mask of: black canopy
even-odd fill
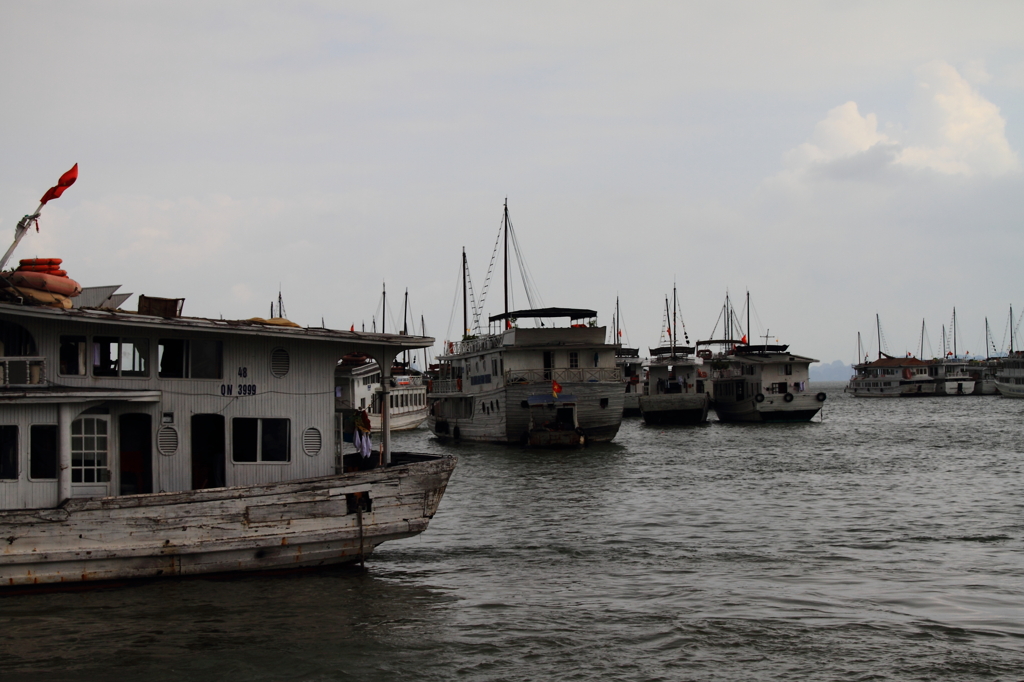
[[[550,307],[549,308],[515,311],[492,316],[488,319],[492,322],[508,319],[521,318],[561,318],[580,319],[597,317],[597,313],[593,310]]]

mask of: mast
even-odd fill
[[[465,251],[465,247],[463,247],[462,262],[463,278],[462,276],[463,292],[463,313],[464,325],[463,341],[469,335],[468,318],[468,305],[467,282],[467,272],[468,268],[467,259]]]
[[[403,313],[403,334],[408,336],[408,288],[406,288],[405,295]],[[404,353],[405,371],[408,371],[409,367],[409,352],[407,349]]]
[[[616,300],[616,309],[614,326],[615,330],[615,336],[612,342],[620,346],[621,346],[621,338],[619,333],[620,317],[619,302],[619,298],[617,295]]]
[[[876,313],[876,327],[878,342],[878,357],[879,361],[882,358],[880,328],[880,317],[878,313]]]
[[[427,348],[423,348],[424,360],[424,364],[422,372],[421,370],[421,375],[425,374],[429,368],[428,357],[428,353]],[[421,315],[421,330],[422,336],[426,337],[425,324],[424,317],[425,316]]]
[[[749,290],[747,290],[746,295],[747,321],[747,326],[746,331],[747,343],[750,344],[752,340],[750,322],[750,299]],[[766,342],[765,350],[767,350],[767,337]]]
[[[507,196],[504,206],[504,214],[503,218],[504,228],[504,311],[506,316],[505,323],[506,330],[510,324],[507,316],[509,312],[509,290],[508,275],[509,255],[508,250],[509,228],[509,217],[507,205]]]
[[[952,335],[953,347],[954,359],[957,359],[956,332],[956,320],[955,305],[953,309],[952,326]]]
[[[861,338],[861,334],[858,330],[857,337],[857,347],[856,364],[860,364],[861,362],[862,347]]]
[[[942,338],[943,342],[942,355],[942,359],[945,360],[947,351],[948,343],[948,338],[947,338],[945,325],[943,323],[942,328]]]
[[[671,317],[669,311],[669,304],[667,295],[665,299],[666,315],[666,321],[669,326],[668,333],[670,344],[670,350],[672,355],[674,355],[674,345],[673,336],[674,332],[672,328]]]
[[[918,358],[923,360],[923,344],[925,329],[925,321],[923,317],[922,323],[920,339],[919,354]]]
[[[1013,329],[1014,325],[1013,322],[1012,307],[1012,303],[1010,306],[1010,355],[1012,355],[1014,346]]]
[[[673,288],[673,295],[672,322],[673,334],[671,338],[672,340],[672,356],[675,357],[675,342],[677,331],[677,304],[676,285],[674,281]]]
[[[386,283],[382,283],[382,324],[381,333],[386,333]]]

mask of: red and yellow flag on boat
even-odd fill
[[[747,344],[747,337],[748,336],[744,335],[743,336],[741,339],[741,343]]]
[[[553,397],[557,399],[558,396],[563,390],[560,384],[556,381],[552,379],[552,393]]]
[[[57,184],[46,191],[40,201],[42,206],[49,201],[60,197],[67,188],[74,184],[78,177],[78,166],[77,162],[71,169],[63,174],[59,179]]]

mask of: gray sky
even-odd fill
[[[479,293],[507,198],[522,248],[545,305],[595,308],[607,325],[618,294],[628,341],[643,348],[658,343],[666,295],[675,279],[690,339],[710,334],[727,288],[737,300],[750,288],[756,314],[755,329],[822,361],[854,360],[858,330],[872,340],[877,311],[891,352],[916,351],[923,317],[935,352],[956,305],[960,350],[981,352],[985,316],[1001,344],[1011,302],[1024,311],[1024,174],[1024,3],[709,3],[7,2],[0,11],[0,227],[5,235],[72,163],[80,163],[80,181],[43,211],[40,233],[28,235],[14,257],[62,257],[70,276],[85,285],[122,284],[124,291],[185,299],[185,314],[229,318],[266,316],[280,286],[289,317],[302,324],[345,328],[372,320],[384,279],[395,301],[408,286],[413,313],[439,341],[447,336],[464,245]],[[488,294],[488,313],[501,312],[500,278]]]

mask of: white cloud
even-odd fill
[[[888,126],[899,133],[879,133],[877,116],[872,113],[861,115],[857,104],[851,101],[833,109],[816,126],[810,140],[787,152],[783,159],[785,170],[782,176],[791,179],[828,177],[834,179],[855,177],[881,179],[885,170],[896,168],[931,171],[946,175],[996,177],[1021,171],[1020,160],[1006,138],[1006,122],[997,106],[983,97],[957,70],[945,62],[935,61],[920,68],[917,73],[919,80],[912,109],[913,117],[903,132],[899,126]],[[895,140],[893,134],[899,134],[907,139]]]

